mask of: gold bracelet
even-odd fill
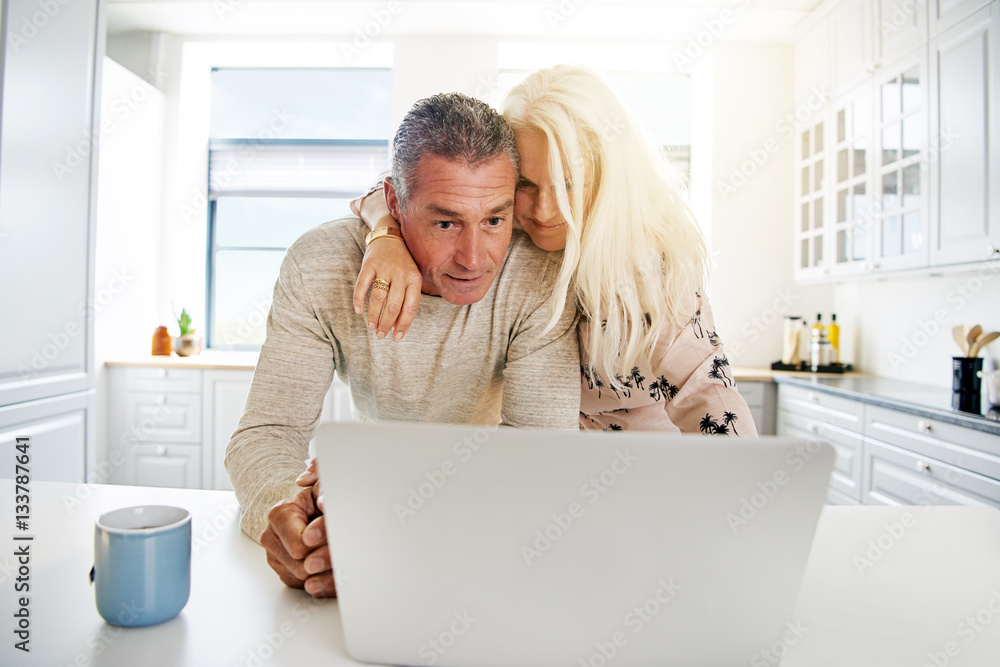
[[[379,238],[390,237],[398,239],[402,241],[403,239],[401,232],[398,228],[383,227],[379,227],[372,230],[365,238],[365,248],[367,249],[371,242]]]

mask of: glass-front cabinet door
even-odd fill
[[[873,207],[873,256],[870,268],[875,271],[912,268],[926,265],[928,256],[928,217],[926,176],[927,114],[927,92],[926,59],[920,52],[897,66],[888,68],[876,80],[878,119],[875,127],[876,153],[875,195],[877,202]]]
[[[871,187],[871,148],[873,141],[871,129],[873,110],[870,84],[866,85],[846,95],[834,104],[833,191],[833,203],[834,215],[831,228],[833,248],[831,262],[833,275],[845,275],[861,273],[869,268],[871,256],[872,201],[870,197]]]
[[[824,121],[820,119],[812,122],[800,130],[799,138],[798,183],[797,188],[799,193],[796,215],[796,277],[801,278],[820,278],[828,273],[825,262],[825,237],[826,225],[825,214],[826,142]]]

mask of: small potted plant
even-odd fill
[[[181,313],[177,318],[180,334],[174,341],[173,347],[175,352],[180,356],[190,356],[199,354],[201,350],[201,339],[195,334],[195,329],[191,327],[192,320],[186,309],[182,309]]]

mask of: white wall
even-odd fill
[[[99,151],[95,299],[95,367],[97,374],[97,462],[105,460],[107,439],[107,376],[104,361],[149,353],[153,331],[158,324],[172,324],[158,318],[161,268],[162,205],[162,183],[164,155],[164,96],[145,81],[112,60],[105,58],[101,107],[103,133]]]
[[[744,366],[765,366],[781,358],[782,314],[799,314],[814,320],[816,312],[822,311],[827,322],[833,302],[831,286],[795,286],[793,276],[794,134],[785,116],[794,112],[794,68],[792,46],[743,43],[719,43],[713,48],[712,61],[714,101],[712,128],[712,234],[713,270],[711,296],[717,331],[733,364]]]

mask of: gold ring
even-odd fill
[[[372,286],[375,289],[379,289],[388,292],[390,287],[390,282],[380,278],[377,278],[373,281]]]

